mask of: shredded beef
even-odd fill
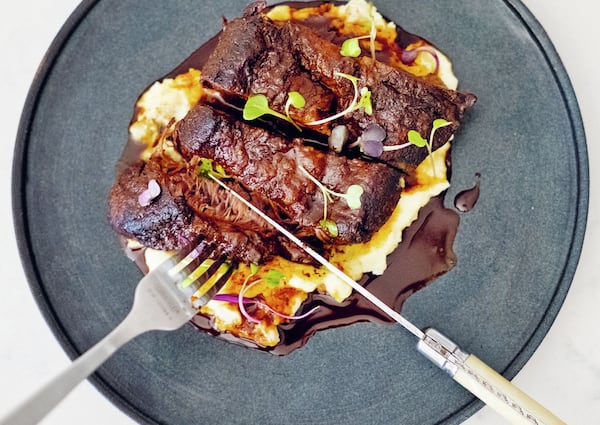
[[[109,219],[114,229],[124,237],[136,240],[145,246],[160,250],[176,250],[195,240],[202,239],[208,242],[217,255],[224,255],[235,261],[247,263],[262,263],[277,254],[296,262],[308,263],[313,260],[289,240],[272,229],[264,220],[248,210],[245,205],[221,189],[215,182],[198,176],[193,167],[172,171],[163,170],[158,163],[152,161],[133,164],[123,170],[109,195]],[[151,179],[156,180],[161,188],[160,194],[148,206],[141,206],[137,198],[146,188]],[[268,203],[260,197],[248,195],[240,185],[233,183],[234,190],[244,195],[255,204],[268,211]]]

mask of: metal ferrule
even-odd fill
[[[447,372],[450,376],[454,376],[458,369],[458,365],[463,363],[467,359],[468,354],[460,349],[460,347],[447,337],[435,329],[430,328],[425,330],[423,338],[418,342],[417,347],[418,351],[435,364],[441,369]]]

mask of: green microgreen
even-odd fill
[[[352,57],[357,58],[362,52],[360,45],[359,40],[364,39],[371,39],[370,35],[368,36],[363,36],[350,38],[345,40],[342,44],[340,51],[340,55],[347,57]]]
[[[361,204],[361,200],[360,199],[364,191],[363,187],[354,183],[353,185],[349,186],[344,197],[350,209],[356,209],[360,208]]]
[[[432,124],[432,129],[429,136],[429,139],[425,146],[427,147],[428,153],[430,157],[432,155],[434,136],[437,129],[450,125],[453,123],[441,118],[437,119],[435,119]],[[433,162],[433,157],[432,160]]]
[[[418,132],[414,130],[410,130],[407,135],[408,143],[402,145],[398,145],[398,148],[405,147],[412,144],[418,147],[427,147],[428,155],[431,159],[434,177],[436,173],[435,169],[435,165],[432,154],[433,150],[434,135],[437,129],[448,126],[453,123],[441,118],[437,118],[432,123],[432,129],[429,136],[428,140],[421,136]],[[392,150],[393,146],[386,147],[385,146],[386,150]]]
[[[371,95],[371,91],[369,90],[365,87],[363,87],[360,91],[361,96],[360,99],[354,109],[358,109],[363,108],[365,112],[369,115],[372,115],[373,109],[372,111]]]
[[[254,263],[251,263],[250,266],[250,276],[252,276],[256,274],[260,270],[260,266]]]
[[[408,142],[397,145],[391,145],[383,146],[381,142],[378,150],[369,145],[369,151],[367,154],[371,156],[379,157],[383,152],[403,149],[413,145],[419,147],[419,148],[426,147],[428,152],[428,156],[431,158],[434,176],[435,176],[435,164],[432,156],[434,136],[437,129],[451,125],[452,122],[439,118],[432,121],[432,129],[428,139],[425,139],[417,130],[408,130],[407,137]],[[378,142],[376,141],[372,142],[373,143]]]
[[[340,51],[340,55],[348,57],[357,57],[361,55],[362,51],[359,41],[363,39],[369,39],[370,52],[373,60],[376,60],[375,51],[375,41],[377,36],[374,12],[375,12],[375,7],[371,1],[370,8],[368,25],[370,29],[369,35],[355,37],[347,39],[343,42]]]
[[[319,120],[307,123],[305,124],[311,126],[320,125],[335,120],[352,112],[358,109],[364,109],[365,113],[371,115],[373,110],[371,100],[371,92],[368,88],[364,87],[359,90],[358,85],[359,80],[357,77],[347,74],[339,72],[334,72],[334,75],[338,77],[342,77],[348,80],[352,83],[354,90],[354,94],[353,99],[349,106],[344,110],[332,116]]]
[[[328,219],[324,219],[319,222],[320,226],[324,228],[329,234],[330,236],[336,238],[339,234],[339,233],[337,225],[333,220]]]
[[[322,183],[308,172],[304,167],[299,166],[301,171],[303,171],[307,176],[322,192],[324,199],[324,214],[323,219],[319,222],[321,226],[327,230],[332,237],[337,237],[338,231],[336,223],[328,218],[327,215],[328,202],[334,202],[334,196],[345,199],[347,204],[350,209],[358,209],[361,205],[361,197],[364,192],[364,190],[362,186],[356,184],[350,185],[345,193],[339,193],[328,188]]]
[[[280,113],[270,108],[267,97],[262,94],[258,94],[249,96],[244,106],[242,115],[245,120],[253,120],[259,118],[264,115],[271,115],[286,121],[290,123],[300,131],[302,130],[295,121],[290,117],[289,110],[291,106],[298,108],[301,108],[305,106],[305,100],[301,94],[297,92],[289,92],[285,107],[285,114]]]
[[[410,130],[408,133],[407,137],[409,142],[413,145],[414,145],[418,147],[424,147],[428,144],[427,140],[422,137],[418,132],[414,130]]]
[[[211,159],[205,158],[200,158],[200,162],[197,166],[197,171],[198,175],[202,176],[207,178],[212,175],[218,178],[228,178],[232,177],[227,174],[224,169],[220,164],[216,163]]]
[[[283,273],[280,271],[276,269],[270,269],[265,276],[264,280],[266,281],[269,286],[269,287],[274,288],[280,285],[282,281],[285,277]]]
[[[302,108],[305,106],[306,102],[304,98],[299,92],[293,91],[288,93],[288,99],[287,99],[285,108],[286,114],[289,118],[289,110],[290,106],[292,106],[298,109]]]

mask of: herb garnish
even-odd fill
[[[200,161],[198,165],[196,170],[199,175],[206,178],[210,177],[211,175],[220,178],[232,178],[227,174],[224,169],[220,164],[216,163],[212,159],[204,158],[200,158]]]
[[[339,72],[334,72],[335,76],[346,78],[352,83],[354,90],[354,96],[352,101],[346,109],[332,116],[319,120],[304,124],[310,126],[314,126],[323,124],[332,121],[348,114],[355,110],[363,108],[368,115],[371,115],[373,111],[371,100],[371,92],[368,88],[364,87],[359,90],[358,87],[358,83],[359,79],[357,77],[347,74]]]
[[[305,100],[300,93],[294,91],[288,93],[288,98],[285,107],[285,114],[280,113],[270,108],[267,97],[262,94],[258,94],[249,96],[243,108],[243,118],[246,120],[253,120],[265,115],[272,115],[290,123],[300,131],[302,130],[295,121],[290,116],[289,111],[290,107],[301,108],[305,106]]]
[[[285,276],[282,272],[276,269],[270,269],[267,273],[264,279],[271,288],[277,287],[281,283]]]
[[[436,49],[430,46],[422,46],[409,50],[403,50],[400,56],[402,63],[406,65],[411,65],[416,61],[417,57],[420,52],[425,52],[430,54],[434,58],[435,62],[435,66],[433,74],[437,74],[439,69],[440,61]]]
[[[384,130],[376,124],[368,126],[360,137],[349,146],[353,147],[359,145],[362,152],[369,156],[379,158],[384,152],[403,149],[413,145],[419,147],[426,147],[428,151],[428,155],[431,157],[433,149],[433,145],[434,135],[437,129],[451,125],[451,122],[441,118],[433,120],[432,127],[428,140],[423,137],[415,130],[409,130],[407,134],[408,142],[397,145],[383,145],[383,141],[386,136]]]
[[[161,191],[161,187],[155,179],[151,179],[148,183],[147,187],[138,197],[138,202],[140,206],[145,207],[149,205],[152,201],[160,195]]]
[[[251,298],[245,297],[245,294],[253,287],[264,280],[271,288],[275,288],[282,282],[285,277],[282,272],[276,269],[270,269],[266,274],[264,278],[259,278],[253,281],[249,284],[250,279],[256,275],[261,267],[253,263],[250,266],[250,273],[245,279],[238,294],[216,294],[211,300],[227,302],[234,304],[238,304],[239,309],[244,318],[250,322],[258,324],[260,321],[249,313],[246,308],[246,304],[253,304],[260,308],[269,312],[281,318],[289,320],[298,320],[306,317],[315,312],[320,307],[317,306],[305,313],[300,315],[287,315],[279,312],[257,298]]]
[[[369,39],[370,51],[372,59],[376,61],[375,48],[375,42],[377,33],[376,31],[375,18],[374,16],[375,8],[372,2],[370,4],[369,21],[370,31],[369,35],[355,37],[348,39],[343,42],[340,51],[340,55],[348,57],[356,57],[360,56],[362,52],[359,41],[363,39]]]
[[[432,155],[433,147],[434,135],[437,129],[451,125],[453,123],[441,118],[440,118],[434,120],[432,124],[432,129],[429,136],[429,140],[424,139],[418,132],[414,130],[410,130],[407,136],[410,144],[413,144],[419,147],[426,147],[428,151],[428,155],[431,160],[434,177],[436,174],[435,167],[435,163]]]
[[[350,209],[358,209],[361,205],[361,201],[360,199],[364,191],[363,187],[356,184],[350,185],[345,193],[336,192],[326,187],[317,179],[308,172],[305,168],[300,165],[299,167],[307,176],[322,192],[324,199],[324,214],[323,219],[318,223],[333,237],[337,237],[338,233],[337,224],[332,220],[328,219],[327,214],[327,210],[328,202],[334,202],[334,196],[345,199],[347,204]]]
[[[288,96],[285,107],[285,114],[280,113],[270,108],[267,97],[262,94],[258,94],[249,96],[243,108],[243,118],[246,120],[253,120],[265,115],[271,115],[286,121],[290,123],[300,131],[302,131],[300,126],[290,117],[290,107],[294,107],[298,109],[303,108],[306,104],[305,98],[298,92],[293,91],[288,93]],[[344,73],[334,72],[335,76],[346,78],[352,82],[354,90],[354,96],[352,101],[348,107],[343,111],[332,116],[319,120],[306,123],[303,125],[312,126],[320,125],[332,121],[358,109],[364,109],[365,113],[371,115],[373,111],[371,100],[371,91],[365,87],[358,89],[358,78]]]

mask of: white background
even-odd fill
[[[552,410],[570,424],[600,424],[600,236],[600,190],[597,184],[600,158],[600,103],[600,60],[599,3],[586,0],[524,0],[526,4],[548,32],[566,67],[576,92],[586,128],[591,170],[591,195],[587,234],[582,258],[573,284],[563,308],[545,340],[515,380],[518,385]],[[11,206],[11,171],[12,153],[20,115],[29,85],[46,50],[63,23],[78,4],[77,0],[42,0],[16,1],[2,0],[0,8],[0,113],[1,125],[0,138],[4,155],[0,155],[0,252],[2,260],[0,307],[0,416],[34,389],[68,365],[68,360],[39,313],[29,289],[20,262],[13,229]],[[87,382],[80,386],[45,419],[44,424],[130,424],[135,423],[112,405]],[[505,423],[493,412],[485,408],[466,421],[466,425],[495,424]]]

